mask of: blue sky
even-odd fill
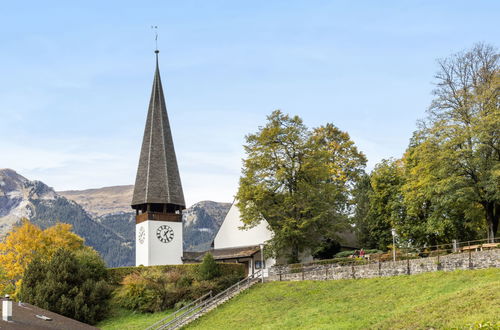
[[[265,117],[274,109],[301,116],[310,128],[330,122],[347,132],[369,159],[369,170],[383,158],[402,156],[418,118],[423,118],[432,98],[433,77],[437,69],[436,60],[481,42],[499,45],[500,1],[303,1],[59,1],[27,1],[2,3],[0,14],[0,167],[13,168],[28,178],[41,180],[58,190],[91,188],[134,183],[137,164],[154,69],[154,36],[150,26],[159,25],[160,68],[187,204],[202,200],[231,201],[236,191],[243,154],[244,136],[265,123]]]

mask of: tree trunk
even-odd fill
[[[298,244],[292,244],[291,249],[290,259],[290,263],[299,263],[299,249],[297,245]]]
[[[485,210],[486,217],[488,228],[488,241],[493,243],[496,236],[498,228],[500,215],[500,204],[496,204],[495,202],[486,202],[482,204]]]

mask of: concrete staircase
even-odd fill
[[[146,329],[148,330],[171,329],[179,329],[226,302],[254,285],[262,280],[262,272],[258,271],[216,295],[213,297],[211,292],[199,298],[195,301],[154,324]]]

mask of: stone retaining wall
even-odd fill
[[[288,281],[311,280],[329,280],[363,278],[370,278],[384,276],[406,275],[437,271],[451,271],[461,269],[469,269],[500,268],[500,249],[495,249],[468,253],[459,253],[440,256],[392,262],[369,263],[365,265],[341,266],[333,264],[321,265],[304,265],[304,272],[300,269],[294,269],[295,273],[291,273],[291,269],[286,266],[276,266],[271,268],[269,274],[267,281]]]

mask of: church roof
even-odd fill
[[[169,204],[173,204],[185,207],[184,197],[169,123],[160,75],[158,63],[158,51],[155,51],[156,55],[156,67],[144,134],[137,173],[132,202],[132,206],[149,203]]]
[[[201,262],[205,254],[206,253],[210,252],[216,261],[221,261],[229,259],[235,259],[242,258],[251,257],[255,254],[260,251],[260,245],[251,245],[249,246],[243,246],[227,248],[216,249],[212,249],[204,252],[184,252],[183,259],[185,261]]]

